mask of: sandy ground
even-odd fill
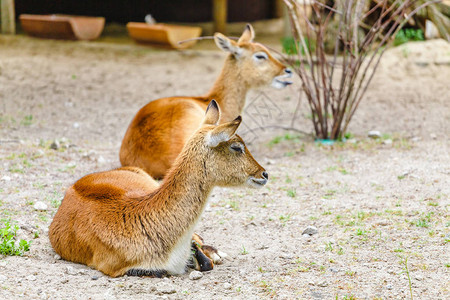
[[[0,257],[0,299],[153,299],[160,298],[179,299],[202,298],[206,299],[261,298],[292,299],[410,299],[407,265],[414,299],[450,299],[450,219],[449,215],[450,175],[449,139],[450,109],[450,45],[442,41],[408,44],[388,51],[349,130],[356,137],[350,142],[329,147],[316,145],[310,137],[272,130],[250,130],[262,125],[290,125],[297,98],[298,83],[282,91],[268,89],[250,94],[241,131],[255,157],[270,173],[270,182],[263,190],[216,188],[196,231],[209,243],[228,253],[231,258],[196,281],[189,280],[189,274],[162,279],[130,277],[110,278],[88,267],[56,259],[48,239],[48,228],[67,187],[87,173],[119,167],[118,150],[127,126],[138,109],[149,101],[163,96],[204,94],[220,71],[225,54],[199,47],[183,52],[168,52],[131,44],[47,41],[20,36],[10,37],[0,36],[0,218],[20,225],[19,236],[31,241],[31,250],[21,257]],[[312,132],[306,103],[301,103],[300,114],[294,125],[303,131]],[[368,130],[379,130],[383,136],[377,140],[367,138]],[[308,226],[315,226],[319,232],[311,236],[301,235]],[[258,105],[267,109],[267,113],[255,115],[254,110]],[[37,201],[46,203],[47,210],[35,210]],[[60,144],[56,151],[50,147],[55,140]]]

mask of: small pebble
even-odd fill
[[[199,271],[195,271],[197,270],[193,271],[192,271],[189,276],[189,279],[192,280],[197,280],[203,277],[203,274]]]
[[[382,144],[387,145],[392,145],[393,142],[392,139],[387,139],[383,141]]]
[[[55,260],[61,260],[61,256],[59,254],[55,254],[54,257]]]
[[[66,266],[66,273],[69,275],[77,275],[77,273],[75,269],[71,266]]]
[[[318,229],[314,226],[308,226],[303,232],[302,234],[304,235],[307,234],[305,235],[310,235],[310,236],[318,233]]]
[[[35,281],[37,279],[35,275],[30,275],[25,278],[29,281]]]
[[[322,281],[317,284],[319,287],[327,287],[328,285],[326,281]]]
[[[334,273],[336,273],[340,271],[336,268],[330,267],[329,270],[330,271]]]
[[[81,126],[80,125],[78,122],[74,122],[76,123],[73,123],[73,127],[76,129],[77,129]]]
[[[37,201],[33,206],[34,209],[37,210],[44,211],[48,209],[47,203],[46,205],[45,203],[41,201]]]
[[[90,278],[93,280],[98,280],[99,278],[99,276],[95,275],[94,275]]]
[[[172,285],[162,282],[162,284],[161,284],[157,287],[157,291],[161,294],[171,294],[176,293],[176,291],[174,287]]]
[[[386,289],[391,290],[392,290],[393,286],[392,288],[392,285],[388,284],[387,286],[386,284]]]
[[[102,156],[100,156],[97,158],[97,162],[100,164],[102,164],[106,163],[106,159]]]
[[[56,140],[54,140],[50,146],[50,149],[57,150],[60,148],[60,143]]]
[[[227,282],[223,284],[224,289],[231,289],[232,287],[233,286],[229,283]]]
[[[3,181],[11,181],[11,177],[8,176],[4,176],[0,179]]]
[[[372,130],[368,132],[368,137],[371,138],[375,139],[380,138],[381,138],[381,134],[380,131],[374,130]]]

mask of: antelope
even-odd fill
[[[220,110],[214,99],[208,106],[201,125],[186,143],[173,165],[160,185],[142,169],[135,167],[124,167],[114,170],[87,175],[79,180],[69,188],[50,226],[49,237],[54,250],[65,260],[88,265],[112,277],[126,275],[151,276],[160,276],[181,274],[185,272],[191,255],[191,238],[195,227],[205,207],[209,195],[214,186],[238,186],[246,184],[251,187],[262,187],[268,182],[268,173],[258,164],[246,147],[242,138],[235,134],[241,122],[240,116],[230,122],[219,124]]]
[[[222,122],[230,121],[234,117],[242,113],[245,103],[246,96],[249,90],[268,85],[280,89],[292,83],[288,78],[292,77],[292,72],[270,54],[269,50],[261,44],[253,42],[254,34],[253,27],[249,23],[237,42],[232,40],[220,33],[214,35],[215,42],[220,49],[229,53],[221,72],[210,91],[205,96],[193,97],[172,97],[155,100],[142,107],[135,116],[128,128],[123,139],[120,151],[120,161],[122,166],[136,166],[141,168],[154,178],[159,179],[164,177],[188,139],[201,123],[202,117],[208,103],[211,99],[216,99],[222,110]]]

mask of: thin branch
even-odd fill
[[[238,134],[242,135],[246,135],[245,134],[259,130],[274,129],[280,129],[288,131],[291,131],[295,132],[300,133],[306,136],[313,136],[313,134],[311,133],[306,132],[302,130],[292,127],[283,126],[279,125],[272,125],[268,126],[262,126],[256,127],[241,133]]]

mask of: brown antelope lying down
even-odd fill
[[[241,122],[241,116],[230,122],[218,125],[220,114],[217,103],[213,100],[209,105],[201,126],[188,141],[160,186],[144,171],[135,167],[125,167],[105,172],[91,174],[82,178],[69,188],[50,226],[49,237],[54,250],[64,259],[93,267],[112,277],[124,275],[149,275],[158,276],[184,273],[191,254],[191,238],[195,227],[203,211],[209,195],[214,186],[237,186],[246,184],[252,187],[260,187],[266,184],[269,175],[254,159],[239,136],[234,134]]]
[[[292,83],[288,80],[292,75],[291,71],[271,55],[265,46],[253,42],[254,34],[252,27],[248,24],[240,39],[236,42],[219,33],[214,36],[217,46],[221,49],[230,53],[226,60],[220,75],[207,95],[198,97],[176,97],[162,98],[151,102],[142,108],[133,119],[124,137],[120,151],[120,159],[122,166],[136,166],[142,168],[154,178],[159,179],[164,177],[188,139],[200,125],[207,105],[211,99],[216,99],[222,110],[222,123],[229,121],[236,116],[242,113],[247,93],[250,89],[270,85],[276,88],[282,88]]]

